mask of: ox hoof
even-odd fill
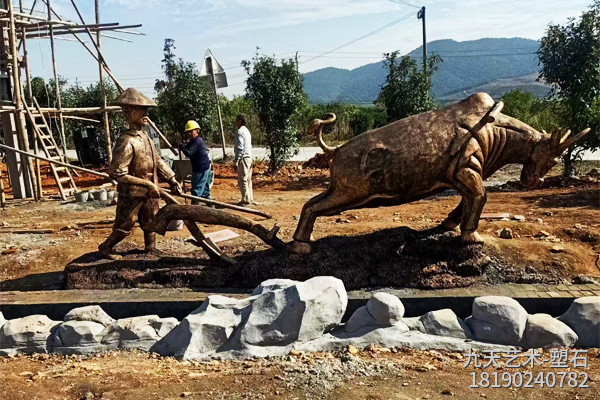
[[[311,251],[311,247],[308,242],[294,241],[289,247],[290,252],[296,254],[309,254]]]
[[[439,227],[442,231],[455,231],[458,226],[459,226],[460,222],[453,221],[448,218],[444,219],[446,220],[443,220]]]
[[[467,243],[483,243],[483,240],[477,231],[466,231],[461,233],[461,236],[462,242]]]

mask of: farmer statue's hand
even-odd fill
[[[149,198],[160,198],[160,191],[158,187],[158,186],[151,182],[149,182],[147,186],[148,191],[147,192],[146,196]]]
[[[180,184],[173,176],[169,182],[173,194],[177,194],[178,195],[182,193],[182,189]]]

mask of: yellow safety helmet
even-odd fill
[[[185,126],[184,132],[187,132],[196,129],[200,129],[200,127],[198,123],[195,121],[191,120],[187,122]]]

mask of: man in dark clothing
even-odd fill
[[[211,163],[208,154],[208,148],[202,139],[199,135],[199,124],[195,121],[188,121],[185,127],[185,132],[188,136],[190,140],[185,144],[180,144],[180,150],[190,159],[192,166],[191,195],[201,197],[208,199],[212,199],[210,192],[210,186],[212,179]],[[198,200],[194,200],[191,204],[198,204]]]

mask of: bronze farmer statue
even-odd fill
[[[181,193],[181,188],[175,178],[175,173],[168,167],[157,153],[153,142],[143,130],[148,123],[148,108],[157,106],[154,102],[135,89],[129,88],[122,93],[112,104],[122,106],[123,114],[129,125],[129,129],[122,134],[116,142],[113,152],[113,158],[108,173],[111,178],[118,182],[117,188],[118,198],[115,221],[112,234],[98,247],[103,256],[109,255],[115,245],[128,236],[137,219],[144,233],[145,251],[153,251],[155,247],[155,233],[150,230],[149,226],[159,207],[160,194],[157,186],[159,177],[170,184],[172,189],[177,193]]]
[[[331,159],[331,179],[328,189],[305,203],[295,234],[291,250],[297,253],[307,253],[311,251],[308,243],[317,217],[336,214],[349,209],[403,204],[419,200],[452,188],[462,196],[461,202],[442,224],[442,229],[451,230],[460,224],[462,241],[470,243],[483,241],[477,232],[479,218],[488,197],[482,182],[506,164],[522,164],[521,182],[531,189],[540,184],[544,175],[554,166],[567,148],[583,138],[589,132],[589,128],[572,137],[556,132],[552,135],[539,132],[518,120],[500,113],[503,103],[497,103],[486,93],[477,93],[456,104],[443,108],[409,117],[357,136],[338,148],[327,147],[321,138],[323,125],[335,122],[335,114],[326,120],[313,120],[307,133],[317,133],[320,146]]]

